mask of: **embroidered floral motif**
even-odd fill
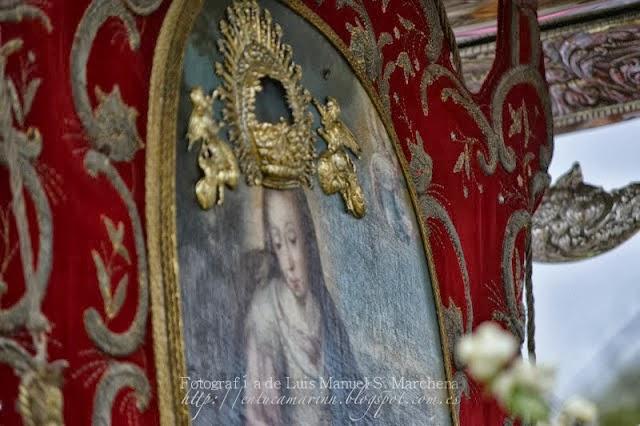
[[[71,51],[72,89],[76,110],[87,134],[89,144],[94,148],[85,155],[85,168],[91,176],[105,175],[109,180],[125,203],[133,226],[138,272],[138,304],[133,322],[125,332],[113,333],[102,321],[97,311],[91,307],[84,313],[85,325],[92,340],[106,353],[116,356],[122,356],[130,354],[138,348],[144,337],[148,310],[148,288],[145,243],[139,214],[131,193],[120,177],[119,171],[112,166],[111,161],[130,161],[137,150],[143,146],[138,134],[136,124],[137,112],[123,101],[117,84],[108,95],[97,87],[95,92],[99,104],[94,110],[89,101],[86,77],[86,64],[97,32],[110,17],[119,18],[126,27],[131,47],[135,49],[139,44],[140,36],[132,14],[142,10],[146,15],[159,7],[160,1],[118,1],[94,0],[88,7],[78,26]],[[122,293],[127,293],[124,289],[127,285],[121,282],[122,287],[118,287],[112,298],[107,297],[110,313],[114,315]],[[105,283],[99,285],[104,298],[107,293]],[[92,256],[95,262],[97,256]]]
[[[96,87],[97,107],[93,107],[89,99],[87,83],[87,62],[98,32],[108,19],[117,18],[124,24],[131,49],[138,49],[141,37],[134,15],[145,16],[155,11],[163,0],[93,0],[87,8],[77,28],[70,55],[71,85],[76,112],[84,128],[91,149],[85,154],[84,163],[87,173],[92,177],[105,176],[126,207],[134,240],[135,256],[131,256],[124,244],[125,224],[105,216],[101,217],[111,244],[111,255],[94,249],[90,253],[96,269],[96,276],[107,320],[115,319],[125,303],[129,285],[128,272],[122,274],[113,290],[112,280],[116,274],[115,259],[119,259],[124,269],[136,265],[138,299],[133,320],[125,331],[115,332],[109,329],[96,308],[89,308],[83,313],[86,332],[97,347],[105,354],[112,357],[128,356],[139,349],[145,337],[149,305],[146,250],[143,230],[139,212],[130,189],[125,183],[113,163],[131,161],[138,150],[144,146],[139,136],[136,123],[137,111],[123,100],[117,84],[107,93]],[[93,374],[102,375],[95,391],[93,411],[93,424],[111,424],[112,405],[118,392],[125,387],[134,387],[137,401],[134,408],[138,411],[145,411],[150,399],[150,385],[145,372],[133,364],[112,360],[106,369],[98,369]]]
[[[117,269],[114,264],[117,257],[122,257],[129,265],[131,261],[127,248],[123,245],[124,229],[124,224],[120,221],[116,227],[109,217],[103,216],[101,217],[106,228],[111,242],[112,250],[110,255],[104,257],[96,250],[92,250],[91,254],[96,268],[97,278],[104,305],[106,315],[109,320],[113,319],[119,312],[125,299],[128,283],[128,273],[122,275],[113,291],[112,290],[112,279]]]
[[[496,311],[493,315],[495,319],[505,322],[509,330],[519,339],[521,343],[525,341],[524,320],[524,308],[522,304],[522,284],[521,265],[523,264],[516,246],[516,239],[521,232],[526,230],[530,232],[530,220],[531,216],[529,212],[524,210],[520,210],[513,213],[509,219],[505,231],[502,256],[502,279],[504,294],[504,299],[507,305],[507,311]],[[516,272],[514,274],[514,264]]]
[[[4,279],[4,276],[10,263],[16,254],[17,252],[17,244],[12,240],[10,232],[10,221],[11,217],[10,206],[4,209],[0,206],[0,242],[2,249],[0,252],[0,303],[4,294],[8,290],[8,286]]]
[[[505,321],[518,337],[524,337],[526,320],[528,341],[533,339],[532,327],[533,313],[526,319],[522,315],[530,313],[522,305],[523,283],[530,270],[528,242],[522,250],[521,241],[529,230],[527,217],[548,183],[547,170],[553,149],[551,112],[547,103],[548,95],[540,70],[540,49],[534,1],[524,0],[506,4],[504,19],[509,23],[505,31],[507,48],[500,76],[487,82],[483,93],[471,94],[462,82],[453,37],[449,37],[449,50],[443,48],[444,34],[451,34],[440,1],[406,2],[404,10],[385,25],[385,50],[377,44],[381,35],[365,17],[367,8],[356,0],[337,1],[337,8],[348,6],[357,12],[356,28],[345,41],[365,65],[365,51],[378,49],[384,52],[381,60],[375,55],[376,67],[371,66],[373,59],[369,58],[370,77],[384,105],[393,118],[396,130],[403,137],[410,158],[409,169],[415,183],[422,215],[428,221],[430,241],[444,247],[450,241],[458,261],[462,282],[448,278],[445,289],[462,284],[465,290],[466,310],[450,299],[444,310],[446,328],[451,340],[471,330],[473,322],[469,277],[458,231],[449,213],[446,192],[438,181],[432,183],[432,167],[436,167],[426,152],[418,131],[425,133],[425,127],[415,121],[411,94],[391,85],[420,86],[419,100],[427,123],[430,119],[430,103],[443,102],[465,115],[477,126],[477,131],[465,129],[465,137],[456,133],[454,140],[462,144],[453,163],[446,166],[450,174],[459,175],[463,182],[463,194],[468,198],[474,181],[480,193],[487,192],[483,184],[488,176],[498,183],[500,190],[495,201],[499,209],[506,210],[508,220],[502,250],[502,283],[488,282],[495,305],[495,314]],[[425,56],[420,49],[409,49],[410,44],[421,37],[417,32],[426,26],[416,21],[405,22],[404,18],[416,19],[407,10],[419,3],[429,28]],[[391,81],[395,71],[401,70],[403,78]],[[480,166],[484,176],[475,176],[475,166]],[[540,144],[535,138],[543,135],[548,139]],[[452,60],[440,56],[445,51],[451,54]],[[546,136],[542,130],[540,119],[544,120]],[[495,174],[499,166],[507,173]],[[522,25],[528,25],[528,29],[520,34]],[[392,12],[382,5],[383,14]],[[415,135],[414,141],[405,135]],[[392,50],[394,57],[387,57]],[[523,90],[528,94],[522,99]]]
[[[20,379],[16,407],[24,425],[61,425],[63,421],[62,373],[68,364],[63,360],[50,362],[47,347],[51,325],[42,312],[42,301],[45,296],[51,268],[52,256],[52,222],[50,208],[45,190],[33,162],[41,153],[43,142],[40,132],[36,127],[28,126],[26,122],[41,84],[41,78],[32,78],[31,71],[36,59],[32,51],[26,54],[29,65],[20,67],[18,84],[6,72],[10,57],[20,55],[24,42],[19,38],[13,38],[0,46],[0,164],[8,169],[11,198],[10,204],[6,208],[0,208],[0,235],[3,249],[0,253],[0,296],[12,285],[4,276],[11,261],[18,257],[22,264],[25,292],[18,301],[8,308],[0,309],[0,332],[8,334],[0,337],[0,362],[9,365]],[[39,21],[49,33],[52,29],[51,22],[45,12],[38,7],[21,1],[0,3],[0,22],[19,22],[26,19]],[[30,226],[27,215],[26,193],[35,207],[36,227]],[[26,329],[31,340],[32,348],[10,335],[21,329]],[[17,244],[13,243],[10,233],[10,212],[15,220]],[[36,243],[38,253],[34,253],[32,238]]]
[[[426,194],[431,183],[433,163],[431,158],[425,151],[422,139],[419,133],[416,133],[416,143],[409,142],[408,144],[411,154],[410,164],[409,165],[411,174],[414,180],[417,190],[419,194]]]
[[[474,182],[480,194],[483,192],[483,184],[478,183],[471,162],[471,154],[473,146],[479,143],[479,140],[475,138],[457,135],[454,131],[450,136],[452,141],[461,143],[463,147],[452,170],[454,174],[460,174],[463,178],[463,194],[466,199],[469,195],[469,184]]]
[[[466,310],[466,325],[463,321],[462,311],[451,298],[444,310],[444,323],[450,355],[456,353],[453,349],[458,340],[465,334],[471,332],[473,323],[473,307],[469,277],[460,239],[456,229],[444,206],[428,193],[431,182],[433,161],[424,149],[424,143],[419,133],[416,133],[417,144],[409,141],[408,145],[412,155],[410,161],[410,171],[415,182],[418,194],[418,202],[426,222],[434,221],[443,227],[456,254],[464,287]],[[467,378],[462,368],[454,358],[453,363],[456,370],[453,378],[458,384],[456,390],[458,398],[464,395],[468,397],[470,393]],[[439,228],[433,227],[432,232]]]
[[[138,134],[136,125],[137,111],[133,108],[126,105],[121,98],[119,87],[116,85],[108,95],[96,87],[96,96],[99,102],[95,112],[95,127],[97,131],[94,139],[89,140],[93,147],[107,156],[113,161],[130,161],[138,150],[142,148],[143,144]]]

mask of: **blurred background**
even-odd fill
[[[536,336],[538,361],[557,366],[557,380],[556,397],[558,403],[575,394],[582,395],[598,403],[602,425],[636,425],[640,418],[640,236],[635,236],[606,253],[584,260],[558,264],[534,263],[533,270],[534,293],[536,300]],[[640,134],[640,120],[632,120],[607,126],[556,136],[555,152],[550,171],[554,181],[568,170],[576,160],[580,163],[585,181],[598,184],[608,191],[626,186],[633,181],[640,182],[640,146],[637,141]]]
[[[636,232],[640,227],[640,94],[640,0],[540,0],[538,12],[546,71],[554,117],[555,151],[550,171],[554,184],[534,218],[534,241],[538,235],[538,246],[534,245],[533,279],[535,300],[537,360],[557,367],[554,408],[558,408],[568,397],[578,394],[598,404],[601,425],[640,425],[640,236]],[[458,43],[466,85],[473,91],[479,90],[494,61],[497,0],[443,0]],[[572,175],[558,186],[557,180],[573,168]],[[572,243],[571,235],[585,237],[583,243]],[[607,227],[619,231],[608,234],[601,230]]]

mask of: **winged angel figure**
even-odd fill
[[[224,193],[225,185],[233,189],[237,186],[239,175],[239,170],[236,158],[231,149],[219,138],[218,133],[222,126],[213,119],[213,102],[218,94],[216,90],[209,96],[205,94],[202,88],[197,87],[192,90],[190,97],[193,105],[193,110],[191,114],[187,136],[190,150],[195,141],[201,140],[202,144],[198,160],[199,165],[205,175],[196,185],[196,193],[200,206],[204,209],[210,209],[214,204],[221,205],[224,201]]]
[[[321,187],[325,193],[329,195],[340,192],[345,203],[348,211],[356,217],[360,218],[365,215],[366,209],[364,195],[357,178],[356,167],[345,148],[349,149],[352,153],[359,157],[361,149],[353,134],[339,117],[341,110],[339,105],[335,98],[328,96],[326,106],[314,100],[316,106],[321,116],[321,122],[323,127],[318,130],[319,135],[327,142],[327,150],[321,154],[318,163],[318,175]]]

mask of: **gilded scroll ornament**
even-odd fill
[[[327,150],[321,154],[318,163],[318,176],[321,188],[328,195],[340,192],[348,211],[356,217],[361,218],[365,215],[366,209],[363,191],[358,181],[355,165],[347,152],[347,148],[354,154],[359,156],[361,149],[352,133],[340,118],[340,107],[335,98],[329,97],[325,106],[318,102],[314,102],[321,116],[322,128],[318,129],[318,133],[327,142]]]
[[[239,170],[236,158],[233,151],[217,136],[222,125],[213,119],[213,102],[217,94],[216,90],[209,96],[204,94],[202,88],[196,87],[191,92],[191,97],[193,108],[190,119],[187,137],[190,149],[197,140],[202,142],[198,159],[199,166],[205,175],[197,182],[195,190],[198,201],[201,207],[206,210],[215,205],[223,205],[225,185],[234,190],[237,185],[239,176]]]
[[[301,186],[310,187],[312,175],[317,171],[321,187],[327,195],[340,193],[346,205],[347,211],[357,218],[363,217],[366,211],[364,195],[356,174],[356,167],[346,148],[356,155],[360,155],[360,148],[352,133],[340,118],[340,109],[337,99],[329,97],[326,106],[316,102],[322,126],[317,132],[327,143],[327,150],[322,153],[316,164],[315,137],[313,130],[313,116],[310,111],[312,96],[302,85],[302,70],[293,60],[292,47],[282,42],[283,33],[280,26],[274,23],[269,10],[261,10],[256,0],[236,0],[226,10],[226,18],[220,22],[221,39],[217,43],[224,60],[216,64],[216,72],[223,83],[208,96],[198,86],[191,91],[192,110],[187,137],[190,149],[195,141],[202,141],[198,163],[205,176],[197,182],[195,191],[200,207],[207,209],[223,203],[225,186],[235,190],[241,170],[248,186],[260,185],[275,189],[288,189]],[[282,85],[285,93],[284,99],[291,114],[290,120],[281,117],[276,123],[259,121],[256,115],[257,94],[263,91],[263,83],[267,78]],[[215,121],[213,107],[216,97],[222,101],[222,123]],[[227,128],[228,139],[233,150],[218,136],[223,125]]]
[[[534,261],[543,262],[565,262],[589,258],[603,253],[617,247],[640,230],[640,183],[632,183],[625,187],[608,192],[601,187],[597,187],[584,182],[580,165],[576,164],[551,187],[544,197],[540,206],[533,217],[532,243]]]

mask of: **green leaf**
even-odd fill
[[[511,413],[521,418],[528,423],[531,422],[545,421],[549,419],[550,410],[546,401],[538,394],[534,392],[521,390],[516,390],[509,400],[509,409]]]

